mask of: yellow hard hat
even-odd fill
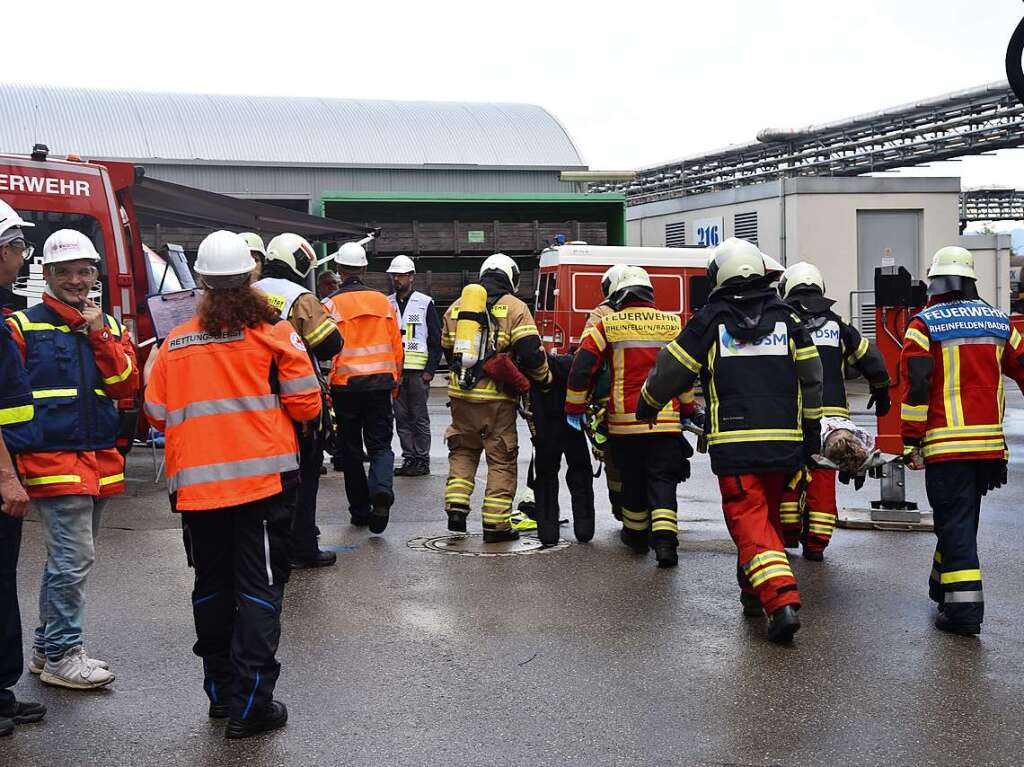
[[[973,254],[965,248],[957,246],[947,246],[939,249],[934,255],[928,274],[929,278],[944,276],[955,276],[976,279]]]

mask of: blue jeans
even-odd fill
[[[39,626],[35,629],[34,646],[52,660],[59,660],[67,650],[82,644],[82,630],[85,596],[85,581],[95,559],[95,541],[98,535],[101,514],[108,501],[88,495],[69,495],[35,499],[33,503],[39,514],[47,551],[47,557],[42,576],[39,601]]]

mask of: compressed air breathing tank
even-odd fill
[[[469,284],[463,288],[459,302],[459,311],[453,348],[453,361],[463,371],[469,371],[479,362],[484,352],[484,343],[487,331],[486,322],[486,309],[487,293],[485,288],[478,284]]]

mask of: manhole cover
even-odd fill
[[[408,547],[412,549],[472,557],[506,557],[562,550],[570,545],[568,541],[560,541],[555,546],[544,547],[535,536],[522,536],[516,541],[484,544],[481,533],[457,534],[443,536],[414,538],[407,543]]]

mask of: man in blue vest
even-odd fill
[[[429,474],[430,424],[427,405],[430,385],[441,357],[441,322],[432,298],[413,289],[415,270],[413,260],[403,254],[393,259],[387,271],[390,276],[394,291],[388,298],[399,318],[404,350],[404,369],[398,398],[395,402],[395,422],[403,453],[403,465],[394,471],[397,476],[423,476]]]
[[[39,430],[34,418],[34,406],[31,387],[16,347],[5,325],[0,324],[0,439],[0,736],[10,735],[17,724],[40,721],[47,711],[41,704],[17,701],[11,689],[21,676],[24,665],[20,616],[16,579],[23,518],[28,510],[28,497],[15,470],[11,455],[30,446],[39,439]],[[23,227],[33,227],[0,199],[0,286],[12,284],[32,250],[24,237]]]
[[[39,411],[42,441],[17,455],[18,467],[39,517],[47,552],[40,593],[40,621],[35,633],[35,648],[29,668],[43,683],[73,689],[93,689],[107,685],[115,679],[105,662],[88,657],[83,644],[85,581],[95,559],[95,542],[102,513],[109,497],[124,491],[125,460],[116,447],[119,424],[117,400],[136,396],[140,379],[132,341],[117,319],[104,313],[95,299],[100,257],[90,239],[77,230],[63,229],[50,234],[43,246],[43,270],[46,287],[42,302],[13,313],[6,322],[24,363]]]

